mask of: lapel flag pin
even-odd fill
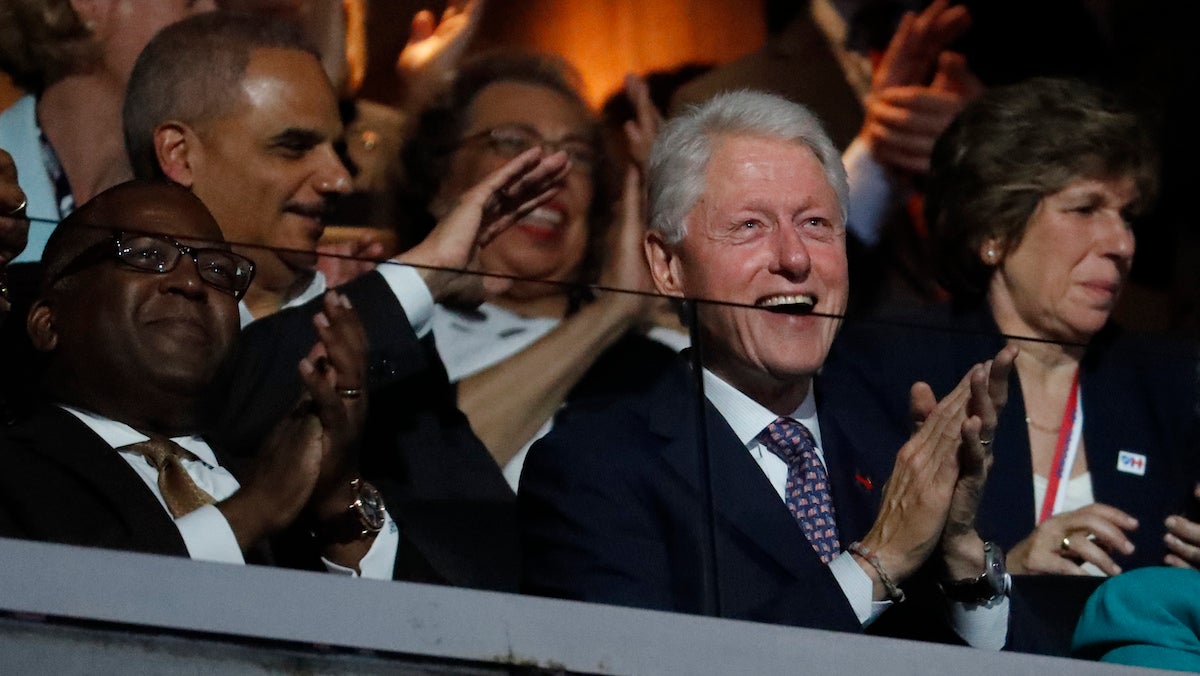
[[[1118,471],[1140,476],[1144,476],[1146,471],[1147,460],[1145,455],[1132,452],[1132,451],[1121,450],[1118,455],[1117,466]]]

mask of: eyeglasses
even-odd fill
[[[200,279],[206,284],[239,300],[244,296],[252,281],[255,269],[254,261],[226,249],[188,246],[166,236],[141,233],[120,232],[87,248],[63,268],[52,280],[53,284],[68,276],[105,260],[113,260],[135,271],[159,274],[165,274],[175,269],[185,254],[193,259]]]
[[[491,150],[505,159],[511,159],[537,145],[550,152],[565,151],[570,159],[574,170],[589,174],[595,169],[598,161],[597,151],[591,142],[577,136],[568,136],[561,139],[552,141],[545,138],[534,128],[523,124],[507,124],[494,127],[463,138],[460,145],[481,141]]]

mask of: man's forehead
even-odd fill
[[[95,219],[106,221],[95,225],[129,231],[166,234],[181,239],[191,239],[209,242],[223,242],[224,237],[215,220],[199,200],[189,193],[167,186],[148,186],[131,189],[110,195]]]

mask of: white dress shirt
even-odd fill
[[[782,501],[786,501],[787,463],[764,446],[758,439],[762,431],[779,417],[705,368],[703,372],[705,395],[726,421],[762,470]],[[975,604],[951,603],[950,613],[951,623],[957,633],[972,646],[997,650],[1003,647],[1007,637],[1008,601],[1006,597],[989,607]],[[892,605],[892,601],[873,601],[873,582],[854,556],[842,551],[830,562],[829,567],[861,624],[866,627]],[[805,426],[813,434],[818,458],[824,463],[823,443],[811,385],[805,398],[790,417]]]
[[[214,505],[207,505],[174,520],[191,559],[239,564],[245,563],[234,533],[220,510]],[[225,468],[221,467],[210,446],[199,436],[186,436],[171,439],[195,455],[197,460],[183,459],[182,464],[195,483],[219,502],[231,496],[240,488],[240,484]],[[391,517],[385,513],[385,525],[358,566],[362,577],[391,580],[400,532]],[[147,436],[122,423],[68,406],[64,407],[114,449],[147,440]],[[131,451],[119,451],[120,455],[141,478],[169,515],[168,509],[158,485],[158,471],[142,454]],[[359,576],[359,571],[325,560],[326,568],[331,572],[353,576]]]

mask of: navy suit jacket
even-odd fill
[[[692,373],[681,360],[646,390],[620,397],[599,397],[574,404],[560,414],[551,433],[532,447],[524,469],[518,497],[523,552],[522,591],[548,596],[691,613],[706,613],[706,541],[709,531],[704,516],[697,399]],[[716,579],[721,617],[848,631],[862,631],[859,622],[828,567],[823,564],[757,464],[715,408],[705,400],[703,408],[711,461]],[[847,410],[823,395],[818,381],[817,398],[823,445],[842,546],[863,537],[877,514],[882,485],[890,473],[896,448],[849,446],[846,435]]]
[[[1096,501],[1122,509],[1140,520],[1139,528],[1128,534],[1136,549],[1132,556],[1114,555],[1114,560],[1125,569],[1162,563],[1165,553],[1163,520],[1170,514],[1195,513],[1192,490],[1198,477],[1197,412],[1197,362],[1195,346],[1127,332],[1110,325],[1090,343],[1081,366],[1080,382],[1084,419],[1084,444]],[[927,381],[938,398],[952,390],[972,364],[992,358],[1005,344],[989,313],[980,307],[962,312],[945,305],[914,314],[844,325],[823,373],[840,398],[857,402],[863,416],[855,434],[891,445],[909,436],[908,390],[915,381]],[[1009,401],[999,420],[993,449],[995,461],[987,482],[977,524],[980,534],[1008,549],[1030,534],[1035,525],[1032,466],[1025,407],[1018,376],[1014,371],[1009,384]],[[1118,454],[1125,449],[1146,457],[1145,475],[1118,470]],[[1058,424],[1063,411],[1045,411],[1035,415],[1047,424]]]

